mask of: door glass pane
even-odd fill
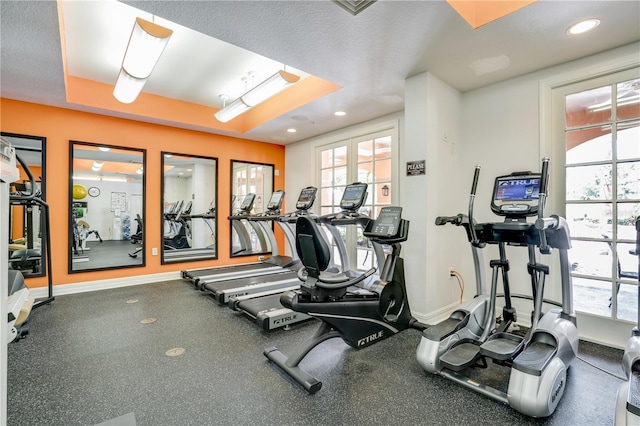
[[[612,160],[612,148],[611,125],[600,126],[566,132],[566,147],[567,151],[566,158],[566,164],[570,164],[608,160]]]
[[[373,175],[372,171],[373,167],[373,163],[371,162],[367,162],[369,163],[362,163],[358,164],[358,181],[361,182],[372,183],[373,181]]]
[[[605,281],[599,281],[573,277],[574,306],[576,310],[609,317],[611,316],[610,300],[612,293],[612,283]]]
[[[572,237],[593,238],[602,238],[602,235],[611,235],[612,231],[611,216],[612,218],[612,205],[608,203],[604,204],[566,204],[566,218],[568,222]]]
[[[375,181],[379,182],[380,181],[391,181],[391,159],[387,159],[385,160],[380,160],[376,161],[375,177]]]
[[[635,79],[622,82],[617,84],[617,116],[619,120],[634,118],[640,118],[640,79]]]
[[[617,167],[617,199],[640,199],[640,161],[634,161],[636,162],[623,163],[619,163]]]
[[[329,150],[322,151],[321,156],[321,168],[325,168],[330,167],[333,165],[333,150],[329,149]]]
[[[358,162],[372,161],[373,155],[373,141],[369,140],[369,141],[358,142]]]
[[[330,169],[323,169],[321,172],[321,186],[325,187],[327,186],[331,186],[333,182],[333,169],[329,168]]]
[[[347,183],[347,168],[348,167],[345,166],[341,167],[336,167],[334,170],[334,174],[333,185],[346,185]]]
[[[611,120],[611,101],[612,99],[611,86],[604,86],[566,96],[566,126],[570,128],[580,127],[607,122]]]
[[[566,200],[611,200],[611,176],[612,166],[609,164],[602,165],[575,167],[568,167],[566,170]]]
[[[638,320],[637,312],[638,306],[638,288],[636,285],[624,284],[620,284],[617,294],[617,317],[623,320],[635,322]]]
[[[375,204],[381,204],[390,205],[391,201],[391,185],[388,183],[381,184],[375,184],[374,186],[375,200]],[[376,209],[376,218],[379,211],[379,209]]]
[[[391,136],[386,136],[384,137],[375,139],[375,154],[376,160],[387,158],[391,158]]]
[[[618,270],[618,278],[637,281],[638,277],[638,258],[635,254],[635,244],[627,243],[618,243],[616,246],[619,265]]]
[[[334,149],[334,160],[333,164],[334,166],[345,165],[347,164],[347,150],[346,146],[342,146]]]
[[[633,121],[631,122],[621,123],[618,125],[617,140],[617,159],[625,159],[640,158],[640,121]]]
[[[617,235],[619,239],[630,240],[635,240],[636,236],[635,225],[635,221],[640,215],[640,203],[618,203]]]
[[[572,262],[572,271],[577,274],[595,276],[593,277],[611,278],[612,272],[612,257],[609,245],[606,241],[585,241],[573,240],[569,257]]]
[[[321,194],[321,199],[324,205],[332,205],[334,204],[333,195],[333,188],[323,188],[320,190]]]

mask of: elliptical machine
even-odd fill
[[[355,277],[340,273],[325,273],[330,261],[330,249],[316,223],[309,217],[299,217],[296,223],[296,248],[304,266],[297,273],[302,282],[299,290],[290,291],[282,295],[280,300],[283,306],[319,319],[321,324],[313,336],[288,357],[274,347],[266,349],[263,354],[312,394],[318,392],[323,384],[300,367],[299,363],[313,349],[326,340],[339,337],[348,345],[355,349],[362,349],[410,327],[425,329],[411,315],[406,293],[403,260],[400,256],[401,243],[407,240],[409,222],[401,218],[402,207],[383,207],[376,221],[370,221],[363,234],[373,241],[391,246],[392,250],[386,259],[379,280],[367,289],[357,286],[375,272],[373,268]]]
[[[638,320],[636,325],[631,332],[631,336],[627,342],[623,358],[623,368],[628,379],[627,382],[622,383],[617,394],[614,422],[615,425],[635,425],[640,424],[640,218],[637,218],[635,223],[636,233],[636,242],[635,253],[638,257]]]
[[[502,223],[475,223],[473,219],[473,206],[480,168],[476,167],[470,198],[468,218],[461,214],[454,217],[437,217],[436,225],[453,224],[464,227],[472,245],[479,294],[463,307],[453,312],[448,319],[424,331],[417,352],[418,363],[428,372],[438,374],[500,402],[507,404],[523,414],[534,417],[546,417],[554,412],[565,390],[567,369],[578,354],[578,337],[572,299],[571,268],[567,253],[571,246],[569,231],[565,219],[558,216],[544,217],[549,161],[546,157],[542,162],[542,173],[519,172],[495,178],[492,206],[493,213],[506,217]],[[508,275],[510,267],[506,254],[506,245],[527,247],[529,256],[527,270],[530,276],[534,303],[531,327],[524,337],[508,332],[509,325],[516,320],[516,313],[511,304]],[[549,254],[554,247],[560,258],[562,297],[561,309],[554,308],[543,314],[545,277],[549,274],[549,267],[537,262],[535,248],[542,254]],[[475,367],[488,367],[487,359],[511,369],[507,393],[466,377],[462,371]],[[490,295],[484,291],[479,250],[487,244],[498,244],[500,258],[491,261],[492,279]],[[504,287],[505,306],[503,310],[503,321],[497,326],[495,312],[499,275]],[[528,217],[537,215],[538,219],[533,223],[526,222]]]

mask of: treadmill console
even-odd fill
[[[402,207],[392,206],[387,207],[383,207],[370,229],[366,234],[367,237],[387,238],[396,236],[399,230],[402,218]]]
[[[246,213],[250,212],[253,207],[256,195],[254,193],[250,193],[245,196],[240,206],[240,212],[242,213]]]
[[[538,214],[541,173],[521,172],[517,172],[510,175],[496,177],[493,192],[493,198],[491,204],[491,209],[495,214],[512,218],[523,218]]]
[[[307,187],[302,190],[296,203],[296,209],[299,210],[305,210],[303,211],[309,210],[312,206],[314,204],[317,192],[317,188],[313,187]]]
[[[346,186],[340,203],[340,207],[342,210],[355,211],[359,209],[363,205],[366,200],[367,196],[367,183],[362,183],[357,182]]]
[[[284,197],[284,191],[280,190],[273,192],[269,201],[266,208],[267,211],[278,211],[282,208],[281,207]]]

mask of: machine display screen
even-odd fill
[[[531,216],[537,213],[539,205],[541,175],[534,173],[527,174],[511,175],[496,177],[491,208],[494,213],[505,216],[522,218],[527,216]]]
[[[350,185],[346,187],[342,197],[341,205],[346,203],[355,204],[361,204],[365,194],[366,190],[366,185]]]
[[[494,196],[494,200],[503,202],[518,201],[530,201],[539,198],[540,181],[540,177],[527,177],[523,178],[517,178],[499,179],[497,182]]]
[[[267,206],[268,211],[269,210],[275,210],[280,208],[284,194],[285,193],[281,191],[277,191],[273,193],[272,194],[272,195]]]
[[[240,210],[245,211],[249,210],[253,204],[254,198],[255,198],[255,194],[248,194],[244,198],[240,207]]]
[[[298,201],[298,203],[307,203],[312,200],[314,200],[316,195],[317,189],[315,188],[306,188],[308,189],[303,189],[300,194]]]
[[[296,204],[296,208],[300,210],[303,209],[309,209],[314,203],[317,191],[317,188],[313,187],[309,187],[311,188],[306,188],[302,190],[299,196],[298,200]]]

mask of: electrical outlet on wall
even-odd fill
[[[154,247],[153,249],[152,247],[151,254],[154,256],[158,255],[158,249]]]

